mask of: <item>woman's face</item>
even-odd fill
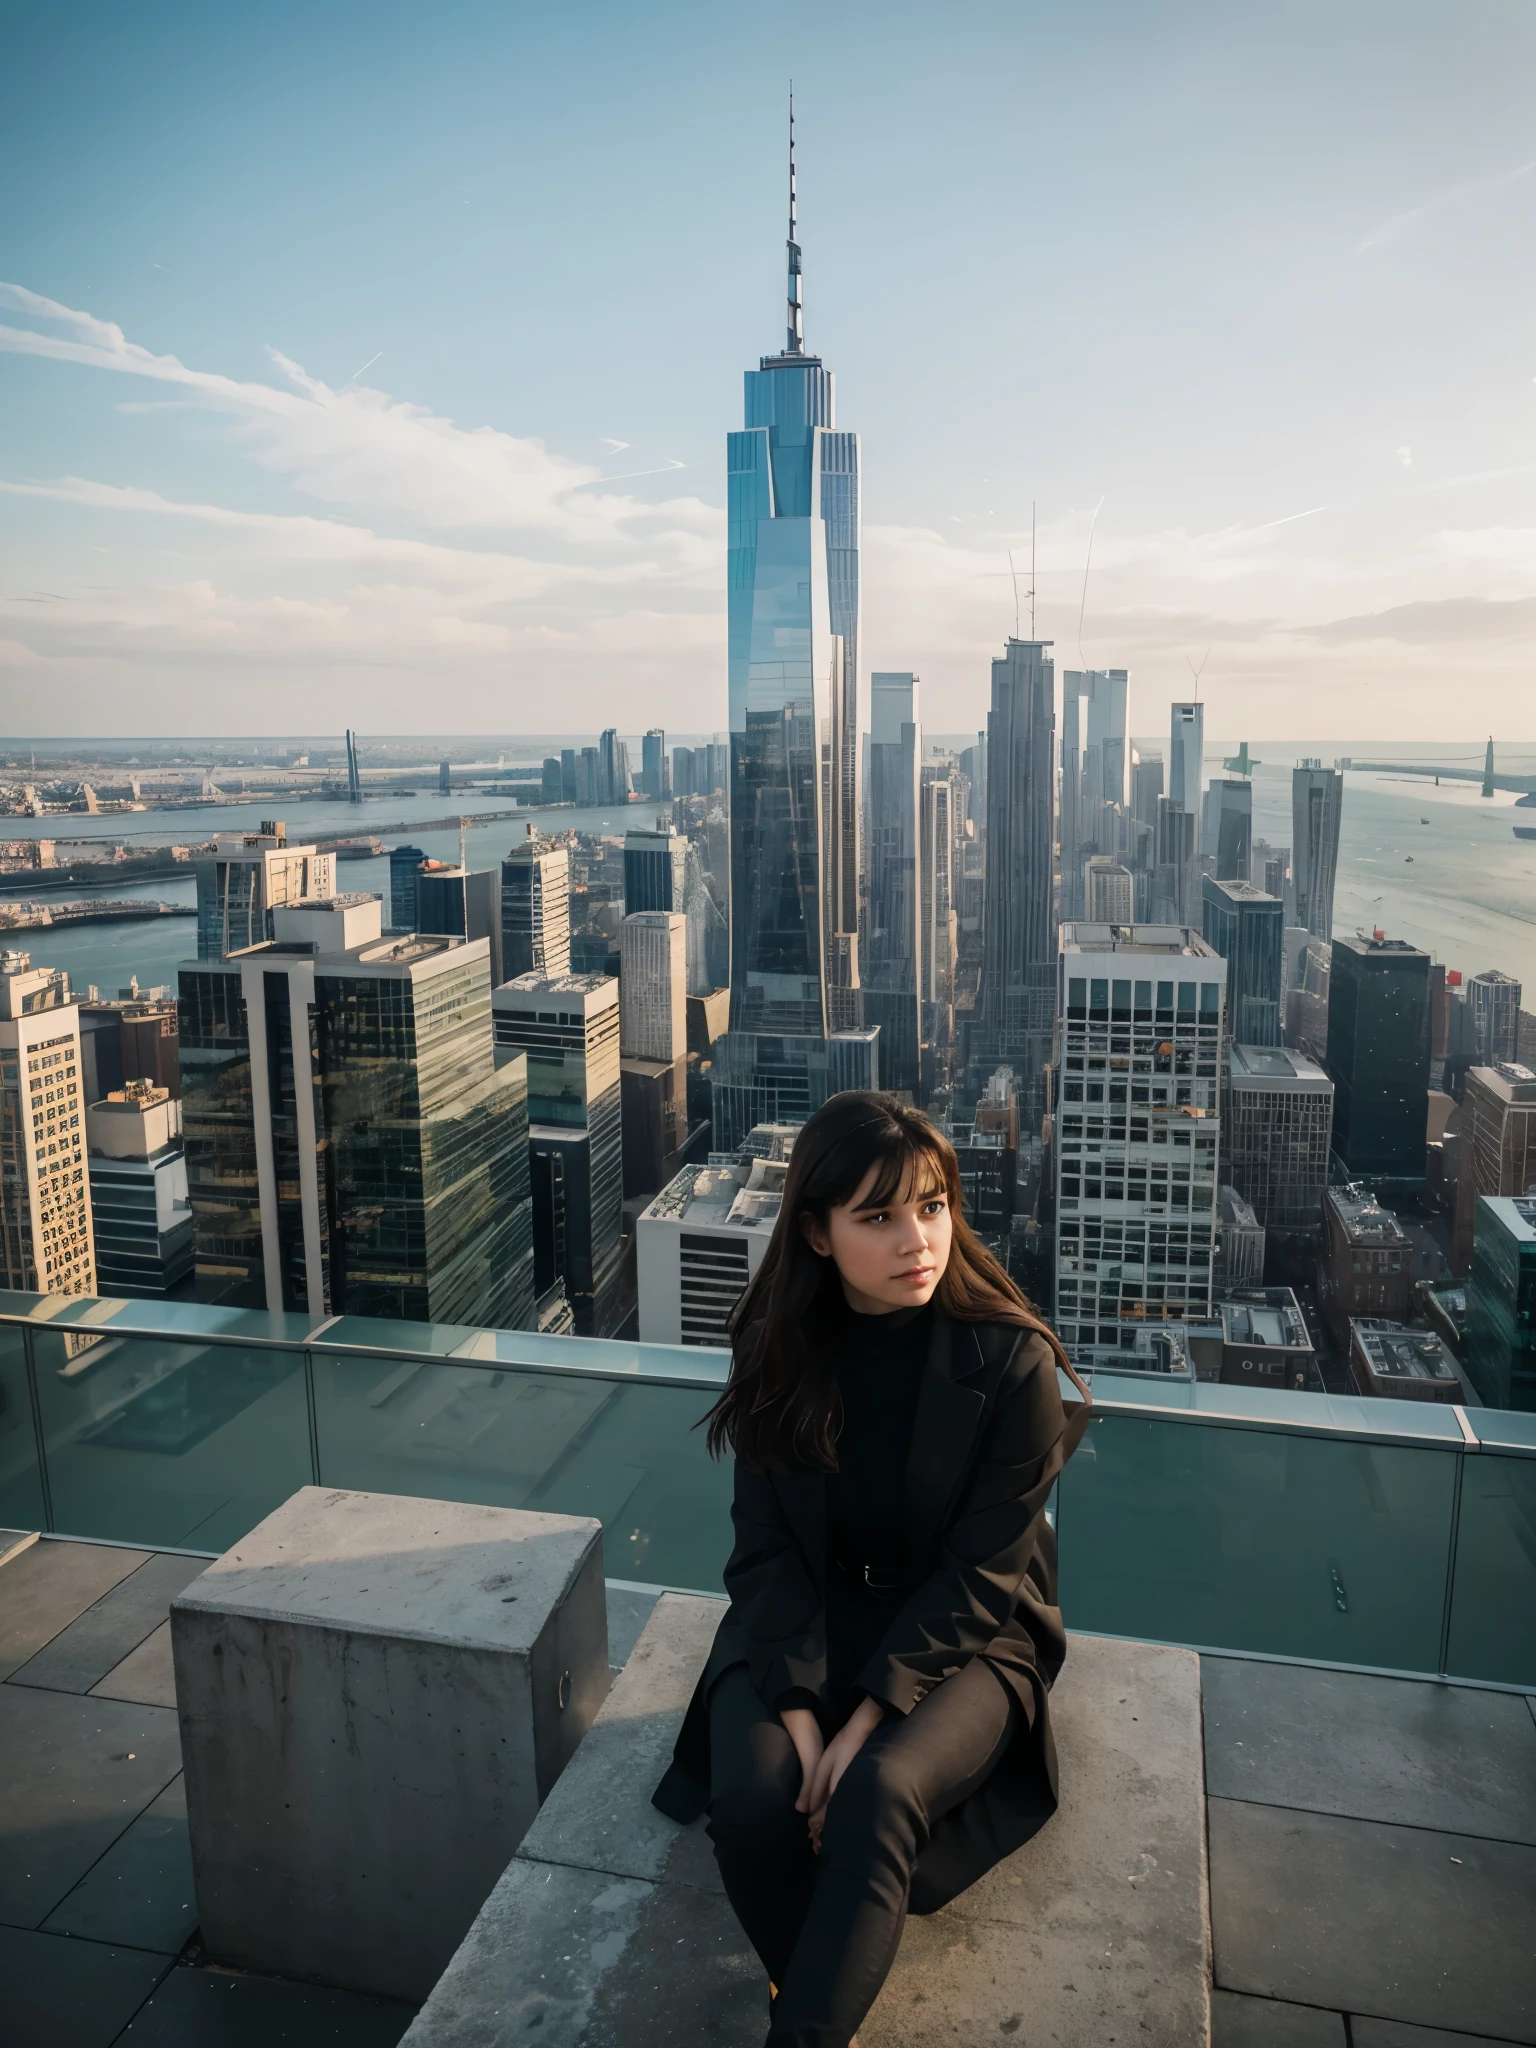
[[[876,1183],[880,1168],[872,1166],[849,1203],[829,1209],[825,1223],[807,1213],[801,1225],[814,1249],[835,1262],[850,1306],[859,1313],[878,1314],[927,1304],[946,1269],[951,1250],[952,1222],[947,1192],[936,1170],[926,1161],[918,1160],[894,1199],[884,1207],[869,1206],[869,1193]]]

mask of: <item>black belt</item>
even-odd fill
[[[911,1588],[912,1576],[906,1566],[884,1561],[862,1559],[840,1553],[829,1556],[829,1572],[836,1580],[865,1598],[876,1601],[894,1601],[903,1598]]]

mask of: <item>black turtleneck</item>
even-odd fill
[[[921,1378],[931,1342],[933,1317],[930,1305],[882,1314],[859,1314],[845,1305],[832,1334],[837,1348],[837,1375],[843,1419],[836,1443],[838,1471],[828,1477],[826,1495],[828,1554],[905,1566],[904,1484]]]

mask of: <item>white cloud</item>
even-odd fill
[[[1416,206],[1389,217],[1367,232],[1357,246],[1356,253],[1362,254],[1397,240],[1428,219],[1458,206],[1492,198],[1520,182],[1536,170],[1536,158],[1511,169],[1479,179],[1465,181],[1448,188]]]

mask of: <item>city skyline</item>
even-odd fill
[[[2,239],[0,527],[13,568],[0,607],[14,730],[137,731],[152,700],[158,728],[310,723],[318,700],[338,731],[365,697],[394,731],[438,722],[445,676],[476,727],[503,723],[508,694],[559,688],[569,716],[596,730],[639,688],[677,730],[722,724],[724,511],[712,446],[731,371],[770,318],[782,83],[752,63],[745,122],[734,84],[744,31],[670,10],[640,68],[690,120],[633,119],[634,31],[610,15],[585,118],[614,130],[586,159],[540,108],[509,120],[488,84],[558,75],[573,53],[560,24],[502,29],[470,10],[446,24],[444,50],[483,47],[485,83],[459,78],[450,152],[441,82],[407,80],[398,50],[347,55],[366,91],[348,104],[342,67],[297,82],[260,57],[213,127],[193,85],[223,54],[215,27],[170,60],[156,30],[66,62],[45,21],[29,25],[11,77],[33,87],[6,127],[23,204]],[[866,481],[864,637],[857,668],[921,671],[933,731],[974,729],[985,706],[987,663],[1015,620],[1008,550],[1021,570],[1038,507],[1036,631],[1085,668],[1129,667],[1150,728],[1200,664],[1214,731],[1434,734],[1456,715],[1518,737],[1533,615],[1525,268],[1510,260],[1536,194],[1516,111],[1531,26],[1509,7],[1484,10],[1448,59],[1424,8],[1330,24],[1326,42],[1182,9],[1152,28],[1110,7],[1111,35],[979,9],[969,39],[913,22],[888,50],[834,22],[801,84],[806,258],[816,328],[878,461]],[[1027,32],[1041,88],[1031,132],[1002,139],[969,117],[979,47],[1008,56]],[[48,194],[34,191],[25,153],[69,86],[96,140]],[[669,319],[638,317],[654,290],[639,205],[666,187]],[[302,109],[315,128],[253,193],[243,169],[272,120]],[[1106,149],[1062,179],[1058,148],[1092,95]],[[936,274],[920,320],[894,318],[914,236]],[[155,150],[127,149],[126,74],[166,129]],[[1232,189],[1213,205],[1204,166],[1220,149]],[[387,104],[398,164],[379,164],[376,123]],[[1316,122],[1295,148],[1301,69]],[[1146,324],[1130,331],[1115,311],[1130,292]],[[525,290],[538,291],[539,320],[514,317]],[[199,190],[178,173],[195,137]],[[336,163],[351,147],[373,183]],[[924,149],[901,147],[920,110]]]

